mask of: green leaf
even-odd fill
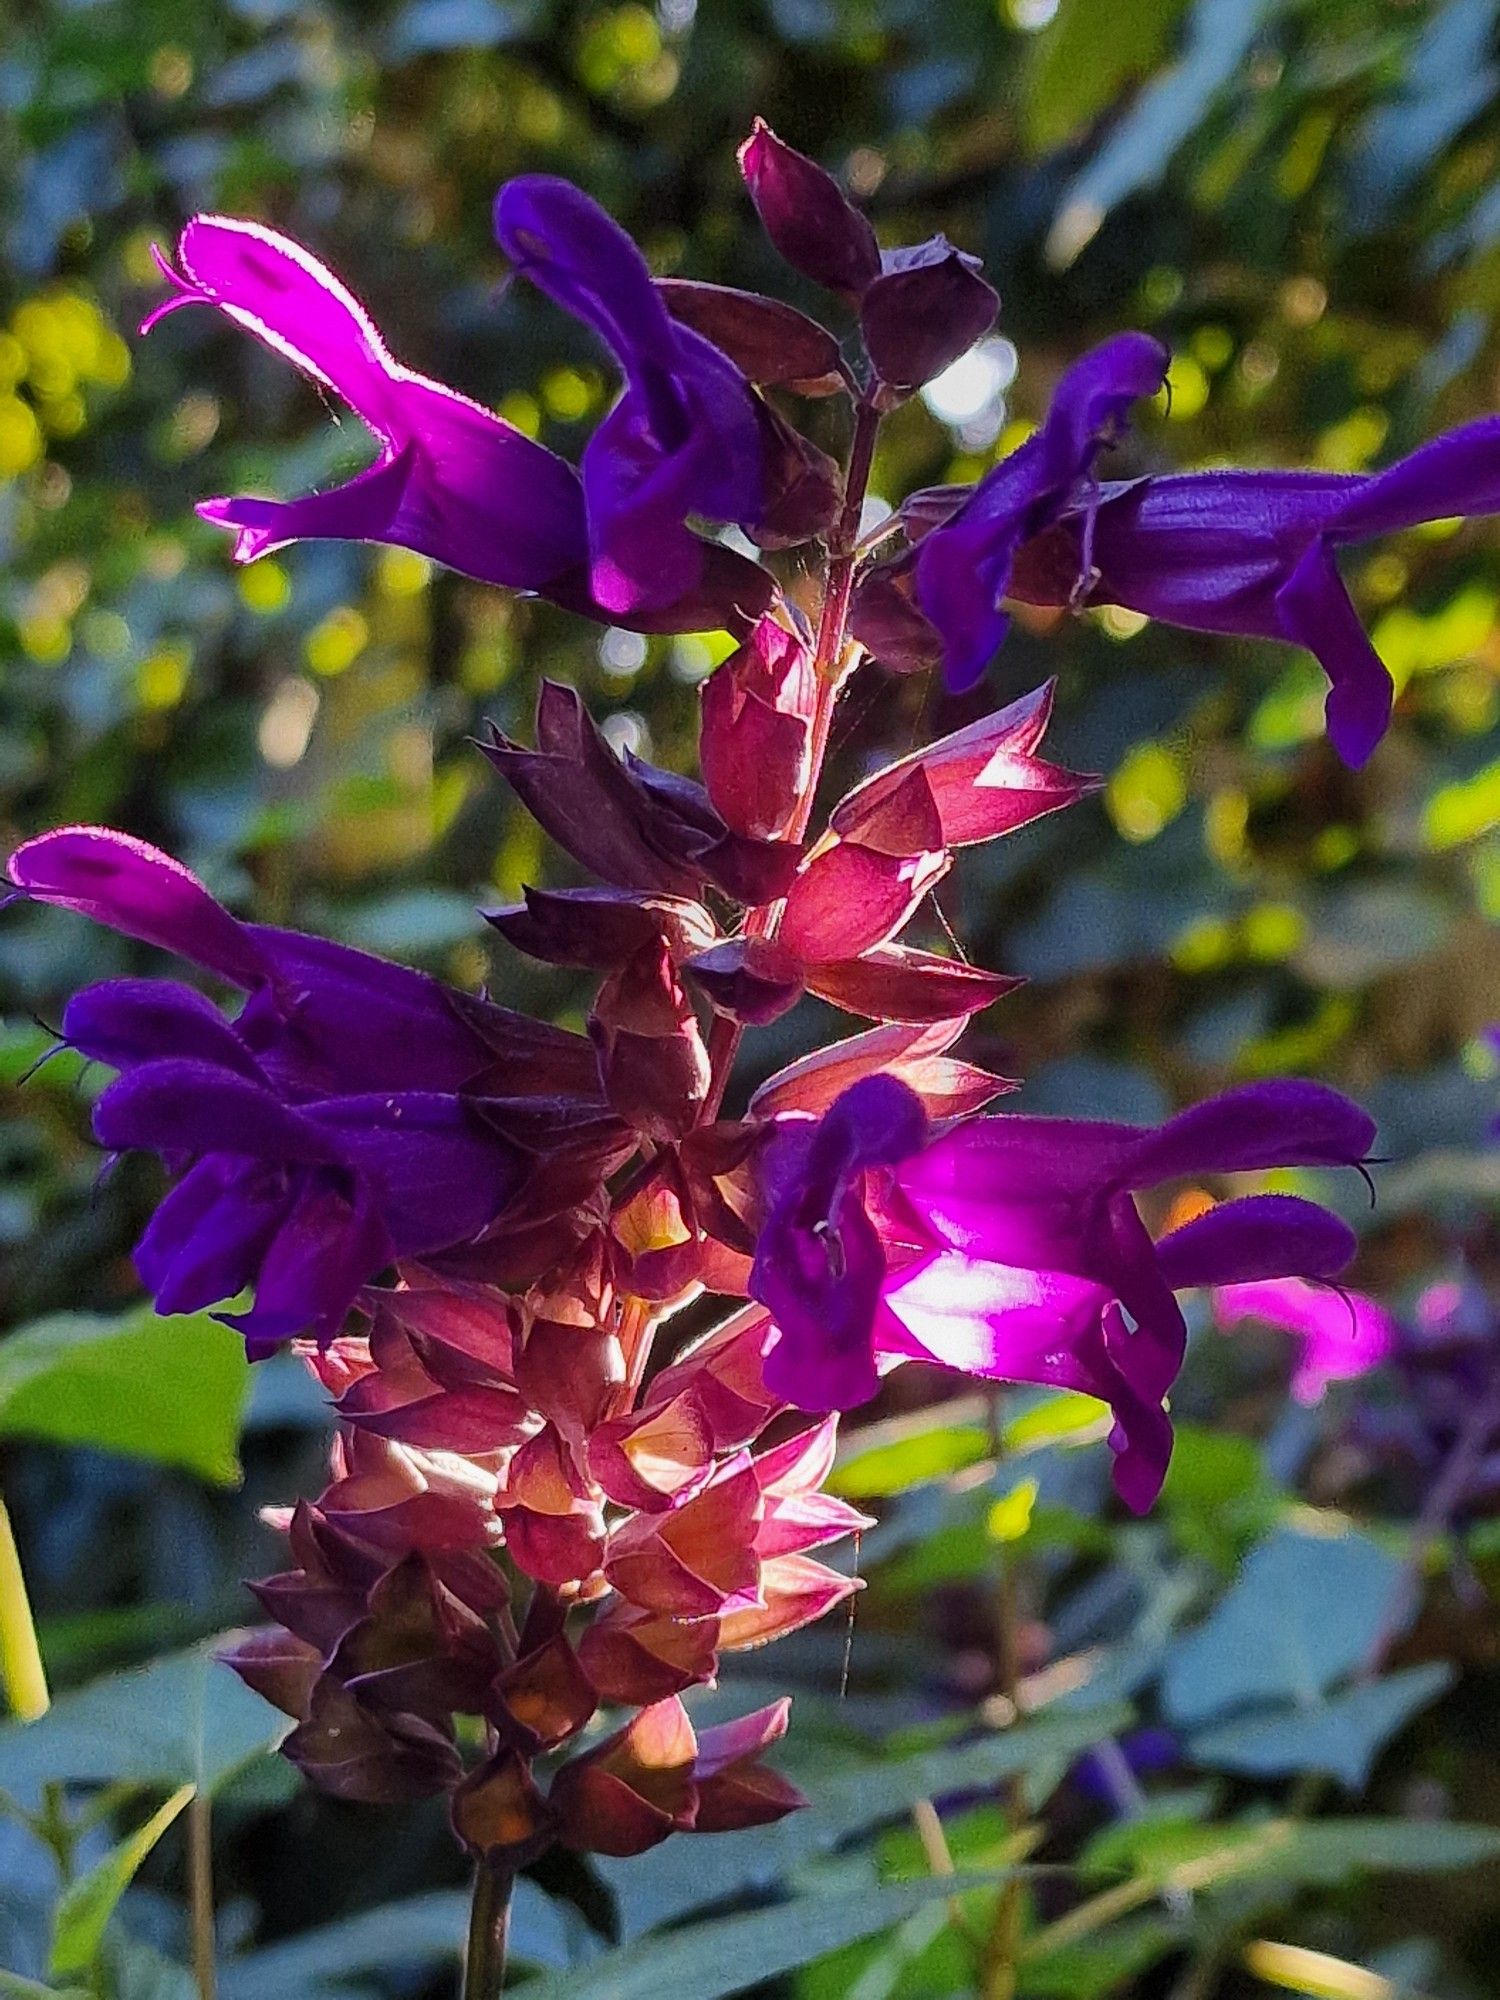
[[[1273,1848],[1257,1861],[1254,1872],[1283,1876],[1305,1883],[1333,1883],[1378,1872],[1449,1872],[1500,1859],[1500,1828],[1453,1822],[1352,1817],[1282,1824],[1284,1837],[1279,1850]]]
[[[0,2000],[91,2000],[86,1990],[75,1988],[61,1989],[39,1983],[15,1973],[0,1968]]]
[[[1227,1571],[1244,1555],[1246,1548],[1270,1527],[1281,1500],[1277,1488],[1262,1465],[1260,1453],[1249,1440],[1188,1423],[1177,1427],[1172,1458],[1160,1500],[1177,1541],[1187,1553],[1201,1555]]]
[[[1358,1533],[1310,1534],[1281,1529],[1251,1552],[1237,1581],[1204,1623],[1174,1646],[1163,1678],[1163,1694],[1169,1721],[1187,1728],[1228,1717],[1236,1709],[1290,1702],[1312,1706],[1329,1687],[1359,1667],[1384,1627],[1399,1583],[1400,1564],[1369,1538]]]
[[[1115,1828],[1109,1841],[1096,1843],[1084,1859],[1087,1874],[1113,1873],[1129,1849],[1135,1877],[1165,1886],[1172,1884],[1197,1891],[1254,1877],[1298,1885],[1331,1884],[1382,1872],[1439,1872],[1459,1869],[1500,1858],[1500,1829],[1461,1823],[1352,1817],[1303,1820],[1280,1819],[1204,1827],[1180,1819],[1138,1829]]]
[[[1053,21],[1036,39],[1024,102],[1023,125],[1026,142],[1033,151],[1045,151],[1066,142],[1078,129],[1108,107],[1128,84],[1149,74],[1156,66],[1187,0],[1136,0],[1124,8],[1114,0],[1063,0]]]
[[[989,1426],[973,1419],[984,1410],[976,1399],[966,1398],[961,1403],[866,1427],[855,1437],[846,1455],[842,1454],[827,1483],[829,1490],[851,1499],[890,1496],[949,1476],[983,1459],[993,1449]]]
[[[529,2000],[659,2000],[662,1994],[692,1995],[692,2000],[720,2000],[805,1965],[856,1940],[895,1926],[937,1900],[995,1884],[1007,1878],[999,1875],[930,1878],[910,1883],[868,1886],[857,1891],[807,1896],[770,1908],[701,1924],[607,1954],[582,1970],[528,1987]]]
[[[210,1644],[163,1657],[144,1668],[108,1677],[61,1697],[38,1722],[0,1727],[0,1788],[25,1796],[46,1782],[107,1782],[130,1779],[145,1784],[192,1785],[209,1795],[253,1758],[275,1747],[291,1724],[214,1658]]]
[[[250,1376],[240,1338],[205,1314],[163,1318],[146,1305],[122,1318],[60,1313],[23,1327],[0,1344],[0,1435],[19,1435],[98,1448],[185,1468],[219,1485],[235,1485],[241,1474],[236,1451]]]
[[[1356,1792],[1364,1786],[1379,1751],[1419,1709],[1431,1702],[1450,1685],[1455,1675],[1448,1663],[1436,1662],[1395,1673],[1373,1683],[1354,1686],[1312,1706],[1251,1715],[1195,1733],[1187,1740],[1188,1755],[1196,1764],[1261,1776],[1292,1775],[1306,1770],[1326,1773]]]
[[[265,2000],[265,1996],[283,1994],[309,2000],[343,1991],[349,1981],[364,1973],[420,1972],[443,1962],[457,1963],[463,1951],[469,1904],[467,1891],[438,1891],[395,1901],[269,1944],[223,1966],[219,1982],[219,2000]],[[566,1906],[551,1901],[535,1884],[523,1877],[514,1885],[508,1958],[513,1962],[554,1969],[569,1962],[568,1927],[576,1919]]]
[[[626,1862],[599,1861],[598,1868],[616,1894],[626,1935],[635,1934],[751,1888],[768,1888],[786,1880],[815,1857],[854,1836],[905,1815],[915,1803],[993,1787],[1021,1773],[1031,1778],[1038,1797],[1050,1792],[1069,1763],[1095,1743],[1129,1725],[1130,1710],[1120,1707],[1054,1714],[998,1732],[958,1748],[933,1751],[819,1778],[811,1808],[764,1828],[715,1835],[712,1841],[673,1841]]]
[[[106,1939],[106,1955],[109,1971],[108,1991],[118,2000],[201,2000],[197,1984],[190,1972],[139,1938]]]
[[[196,1787],[187,1783],[176,1790],[144,1825],[117,1845],[87,1873],[70,1883],[58,1902],[48,1972],[57,1979],[87,1973],[97,1958],[109,1918],[144,1860],[193,1797]]]

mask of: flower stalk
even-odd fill
[[[567,1032],[359,951],[236,917],[178,862],[125,831],[73,826],[31,839],[9,861],[11,887],[175,956],[239,997],[232,1014],[178,979],[109,979],[69,1001],[62,1038],[117,1074],[92,1109],[102,1148],[157,1153],[173,1182],[135,1251],[142,1280],[168,1314],[253,1299],[229,1319],[256,1359],[292,1341],[337,1415],[326,1490],[277,1513],[287,1567],[252,1586],[269,1619],[225,1657],[293,1722],[284,1753],[333,1796],[389,1807],[440,1796],[476,1873],[464,2000],[500,1994],[513,1880],[552,1848],[626,1858],[667,1839],[770,1824],[805,1802],[765,1759],[787,1727],[787,1700],[699,1731],[682,1697],[716,1680],[722,1657],[796,1631],[848,1599],[858,1582],[813,1556],[868,1520],[825,1490],[840,1412],[871,1400],[905,1361],[1091,1395],[1111,1406],[1115,1487],[1137,1513],[1155,1503],[1173,1445],[1168,1402],[1187,1344],[1179,1291],[1337,1277],[1355,1252],[1352,1231],[1311,1200],[1243,1189],[1273,1169],[1359,1165],[1374,1131],[1357,1107],[1315,1082],[1258,1082],[1180,1112],[1157,1128],[979,1113],[1012,1084],[950,1053],[970,1021],[1018,982],[910,938],[959,849],[1004,837],[1097,788],[1044,758],[1050,683],[870,772],[815,825],[837,699],[864,656],[897,673],[942,661],[951,693],[974,690],[1005,633],[1004,596],[1077,604],[1094,589],[1193,625],[1218,587],[1169,479],[1101,483],[1095,465],[1163,377],[1166,350],[1149,334],[1120,334],[1065,372],[1043,425],[971,490],[933,489],[860,539],[880,420],[986,335],[1000,304],[975,260],[943,239],[887,249],[831,177],[757,122],[740,166],[775,249],[858,317],[862,364],[813,317],[754,292],[655,278],[635,244],[579,189],[527,175],[499,191],[495,230],[517,273],[603,343],[621,388],[574,467],[464,395],[399,363],[358,301],[307,250],[257,223],[200,215],[182,231],[165,307],[208,306],[349,403],[376,437],[375,461],[345,485],[292,500],[205,499],[242,562],[301,539],[389,543],[601,623],[656,634],[727,629],[736,647],[703,685],[698,778],[617,754],[575,687],[543,681],[529,734],[491,730],[481,754],[586,881],[483,914],[507,949],[593,977],[586,1033]],[[1485,433],[1287,514],[1280,542],[1256,551],[1269,633],[1317,652],[1337,684],[1329,715],[1345,755],[1368,755],[1389,703],[1339,614],[1331,549],[1425,515],[1432,472],[1464,471],[1472,505],[1500,505]],[[723,1105],[741,1041],[809,994],[863,1023],[778,1071],[731,1117]],[[13,1539],[0,1509],[0,1665],[22,1713],[47,1702]],[[1019,1887],[1005,1887],[981,1957],[986,2000],[1009,2000],[1024,1955]],[[1137,1198],[1173,1181],[1226,1184],[1226,1199],[1155,1239]],[[844,395],[853,420],[843,474],[781,407]],[[815,634],[785,600],[773,555],[814,549],[823,581]],[[726,1300],[725,1317],[685,1352],[653,1354],[659,1329],[702,1294]],[[1229,508],[1246,476],[1195,475],[1191,491]],[[1005,1584],[1001,1683],[1015,1695],[1014,1609]],[[212,1989],[211,1920],[202,1920],[199,1987]],[[1011,1841],[1031,1838],[1018,1781]]]
[[[462,2000],[500,2000],[505,1984],[510,1913],[514,1876],[511,1870],[482,1861],[476,1866],[465,1957]]]

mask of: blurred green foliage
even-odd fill
[[[1152,327],[1172,343],[1171,398],[1144,425],[1158,461],[1367,467],[1494,406],[1500,381],[1500,57],[1496,0],[670,0],[199,0],[11,0],[0,60],[0,811],[6,843],[58,821],[102,818],[161,842],[249,914],[328,932],[573,1020],[581,990],[488,945],[473,913],[557,866],[468,745],[483,717],[523,735],[542,673],[576,681],[617,739],[685,768],[718,635],[638,642],[481,589],[398,552],[300,546],[239,573],[191,505],[210,493],[308,488],[359,462],[364,439],[273,358],[208,314],[176,314],[143,345],[132,330],[160,293],[151,253],[198,207],[256,214],[305,239],[367,300],[396,352],[572,453],[613,392],[597,353],[539,298],[503,288],[489,204],[507,174],[542,168],[575,177],[635,231],[657,268],[803,296],[753,230],[732,157],[755,112],[842,173],[891,241],[942,230],[985,256],[1005,302],[997,337],[886,428],[875,493],[977,475],[1036,418],[1064,361],[1122,323]],[[844,1632],[803,1634],[724,1689],[727,1704],[799,1689],[790,1756],[820,1807],[783,1828],[523,1885],[517,1958],[562,1969],[614,1925],[637,1956],[545,1991],[729,1991],[702,1970],[785,1968],[789,1936],[836,1956],[765,1991],[876,2000],[966,1992],[994,1886],[938,1897],[909,1881],[934,1865],[906,1815],[938,1794],[953,1862],[971,1878],[1014,1860],[995,1804],[1005,1736],[947,1747],[976,1717],[1003,1721],[992,1622],[997,1591],[1019,1594],[1027,1670],[1094,1711],[1072,1747],[1116,1727],[1113,1700],[1186,1733],[1193,1786],[1090,1803],[1037,1718],[1015,1736],[1031,1809],[1050,1803],[1045,1860],[1091,1868],[1109,1916],[1071,1929],[1057,1879],[1027,1884],[1024,1995],[1262,1992],[1292,1943],[1432,1995],[1482,1994],[1499,1949],[1494,1873],[1368,1882],[1368,1870],[1457,1866],[1488,1850],[1438,1817],[1500,1822],[1494,1561],[1480,1547],[1466,1597],[1437,1585],[1383,1680],[1361,1666],[1410,1543],[1409,1506],[1326,1448],[1333,1420],[1287,1408],[1281,1359],[1248,1341],[1200,1341],[1179,1400],[1183,1444],[1158,1516],[1123,1527],[1104,1505],[1097,1412],[1069,1398],[891,1408],[848,1448],[844,1491],[886,1494],[840,1702]],[[942,912],[974,956],[1033,982],[978,1023],[975,1056],[1023,1079],[1026,1108],[1144,1118],[1235,1077],[1306,1071],[1351,1087],[1381,1116],[1386,1167],[1360,1279],[1397,1295],[1440,1263],[1449,1226],[1483,1227],[1500,1175],[1482,1148],[1495,1082],[1477,1033],[1500,1009],[1500,549],[1484,523],[1441,525],[1360,553],[1351,581],[1402,694],[1395,731],[1365,774],[1343,772],[1320,739],[1321,686],[1309,661],[1149,627],[1118,613],[1016,631],[985,700],[1061,675],[1057,753],[1108,778],[1099,799],[963,861]],[[275,1560],[253,1510],[315,1483],[322,1412],[290,1364],[258,1372],[242,1446],[245,1490],[224,1497],[243,1390],[194,1334],[139,1319],[128,1250],[154,1189],[135,1164],[97,1186],[85,1074],[65,1055],[26,1078],[70,989],[149,958],[60,913],[11,912],[0,926],[0,1313],[25,1329],[0,1348],[1,1469],[55,1681],[78,1681],[193,1641],[246,1614],[235,1580]],[[440,1994],[460,1872],[442,1824],[301,1798],[265,1758],[226,1772],[216,1812],[225,1994]],[[31,1820],[0,1821],[0,1986],[77,1970],[140,2000],[188,1994],[180,1824],[144,1862],[90,1968],[57,1947],[58,1861],[84,1882],[172,1788],[204,1774],[145,1725],[181,1679],[233,1703],[229,1679],[168,1650],[159,1687],[104,1683],[26,1738],[0,1737],[0,1780]],[[970,710],[867,669],[835,728],[835,780]],[[143,1383],[176,1405],[171,1435],[129,1389],[29,1375],[67,1339],[109,1357],[151,1345]],[[756,1041],[765,1069],[810,1045],[832,1021],[811,1007]],[[34,1839],[46,1777],[69,1785],[70,1832]],[[263,1742],[248,1712],[225,1721],[234,1766]],[[1286,1650],[1299,1602],[1333,1655]],[[810,1896],[767,1918],[746,1907],[782,1886]],[[1268,1633],[1255,1688],[1224,1686]],[[696,1919],[652,1958],[653,1927]]]

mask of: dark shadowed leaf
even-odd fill
[[[161,1658],[147,1667],[103,1679],[61,1697],[40,1721],[0,1728],[0,1789],[28,1796],[46,1781],[108,1782],[131,1779],[144,1784],[194,1785],[210,1794],[253,1758],[276,1747],[289,1722],[214,1659],[212,1643]]]
[[[658,2000],[662,1994],[692,1995],[692,2000],[720,2000],[812,1962],[827,1953],[898,1924],[938,1898],[998,1883],[1003,1875],[938,1878],[800,1898],[788,1904],[698,1925],[606,1955],[587,1969],[531,1987],[532,2000]]]
[[[1306,1770],[1325,1773],[1355,1792],[1363,1787],[1383,1746],[1419,1711],[1451,1685],[1454,1670],[1439,1662],[1398,1672],[1373,1683],[1352,1687],[1312,1706],[1250,1716],[1195,1733],[1187,1741],[1188,1756],[1201,1765],[1261,1776],[1293,1775]]]

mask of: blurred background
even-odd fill
[[[979,474],[1037,418],[1065,361],[1124,324],[1171,343],[1171,399],[1142,420],[1151,461],[1371,467],[1500,402],[1500,52],[1496,0],[626,0],[11,0],[0,48],[0,832],[5,846],[57,822],[106,820],[168,847],[246,914],[327,933],[576,1023],[584,992],[492,944],[475,914],[558,867],[469,743],[485,718],[523,737],[543,673],[576,682],[617,743],[689,767],[699,682],[728,648],[721,634],[646,641],[480,588],[402,552],[305,545],[236,572],[193,500],[245,488],[294,493],[344,475],[371,455],[362,429],[214,314],[175,314],[144,344],[133,329],[161,293],[151,251],[201,208],[259,216],[307,241],[367,302],[395,352],[573,455],[615,388],[580,328],[504,278],[489,222],[496,185],[520,170],[569,174],[633,230],[657,270],[767,289],[818,309],[758,235],[733,159],[755,113],[843,176],[889,242],[943,231],[984,257],[1004,300],[998,330],[887,425],[872,484],[880,499]],[[721,1902],[745,1910],[790,1882],[852,1887],[924,1866],[907,1808],[941,1786],[924,1765],[1024,1677],[1103,1658],[1109,1693],[1135,1704],[1102,1774],[1055,1749],[1027,1777],[1055,1859],[1132,1871],[1145,1896],[1082,1936],[1045,1936],[1070,1897],[1031,1896],[1021,1991],[1038,1996],[1496,1992],[1500,1870],[1371,1876],[1465,1858],[1420,1845],[1445,1816],[1500,1823],[1500,1549],[1478,1480],[1432,1511],[1447,1433],[1390,1442],[1421,1398],[1398,1370],[1297,1406],[1283,1338],[1200,1339],[1177,1407],[1183,1438],[1163,1508],[1145,1525],[1112,1516],[1097,1428],[1065,1398],[954,1399],[959,1384],[909,1381],[841,1472],[846,1492],[885,1495],[845,1671],[843,1627],[786,1643],[727,1692],[798,1686],[792,1767],[843,1782],[843,1822],[722,1864],[691,1853],[548,1878],[518,1911],[521,1960],[555,1965]],[[1025,1082],[1020,1108],[1147,1120],[1239,1078],[1309,1073],[1348,1088],[1380,1116],[1385,1167],[1356,1279],[1404,1310],[1429,1282],[1500,1269],[1495,1065],[1480,1032],[1500,1011],[1500,553],[1492,524],[1446,522],[1358,552],[1348,574],[1401,695],[1395,730],[1365,773],[1346,773],[1321,740],[1321,676],[1304,657],[1154,628],[1120,612],[1018,628],[982,695],[962,704],[866,668],[839,712],[836,776],[1060,673],[1055,754],[1109,779],[1100,796],[963,861],[942,897],[972,956],[1031,980],[971,1031],[974,1057]],[[0,1735],[0,1785],[24,1804],[50,1779],[123,1782],[61,1845],[84,1868],[210,1745],[225,1994],[448,1995],[463,1870],[438,1813],[343,1808],[297,1789],[194,1644],[249,1615],[239,1581],[277,1563],[255,1509],[319,1484],[325,1414],[290,1362],[247,1376],[223,1330],[163,1328],[141,1310],[128,1251],[157,1191],[145,1162],[100,1179],[80,1065],[45,1056],[64,996],[84,981],[160,962],[62,913],[11,910],[0,923],[0,1471],[55,1691],[101,1682],[59,1737]],[[762,1990],[818,2000],[969,1992],[962,1932],[939,1905]],[[156,1847],[110,1925],[99,1990],[150,2000],[186,1996],[181,1829]],[[59,1860],[16,1818],[0,1819],[0,1967],[45,1977]],[[1370,1823],[1272,1871],[1239,1865],[1147,1908],[1166,1871],[1287,1811]],[[835,1025],[811,1003],[754,1040],[746,1084]],[[981,1796],[946,1816],[960,1862],[994,1861],[1006,1815]],[[1296,1666],[1247,1695],[1232,1667],[1270,1631]],[[1491,1393],[1491,1322],[1477,1306],[1463,1390]],[[1319,1986],[1293,1948],[1331,1954],[1376,1984]],[[199,1738],[162,1745],[162,1716],[191,1684]]]

